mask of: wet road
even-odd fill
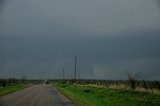
[[[2,97],[0,97],[0,106],[72,106],[73,104],[55,88],[50,85],[37,85],[33,86],[29,88],[24,89],[13,93]]]

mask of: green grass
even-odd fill
[[[4,96],[5,95],[16,91],[19,90],[23,89],[27,87],[26,85],[18,84],[11,84],[13,85],[8,85],[5,87],[0,87],[0,96]]]
[[[106,88],[100,88],[88,86],[83,86],[67,84],[54,84],[57,88],[58,89],[65,95],[69,98],[75,103],[80,105],[93,106],[160,106],[160,95],[151,94],[147,93],[143,93],[131,91],[123,90],[118,90]]]

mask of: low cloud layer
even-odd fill
[[[159,18],[160,20],[159,6],[156,1],[136,0],[137,1],[129,0],[121,0],[117,1],[109,0],[101,0],[99,1],[95,0],[91,1],[81,0],[82,1],[72,0],[67,1],[63,0],[58,1],[50,0],[12,0],[4,2],[0,2],[0,6],[4,5],[2,9],[0,7],[0,74],[0,78],[6,78],[11,77],[20,78],[24,76],[28,78],[34,78],[37,76],[40,78],[62,78],[62,68],[65,67],[66,78],[74,78],[74,56],[78,55],[78,63],[79,77],[86,79],[122,79],[126,78],[126,71],[135,73],[138,72],[142,72],[144,79],[159,79],[160,77],[160,54],[160,23]]]

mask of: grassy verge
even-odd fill
[[[57,84],[59,83],[53,85],[58,89],[65,95],[69,98],[75,103],[80,105],[93,106],[160,106],[160,95],[151,94],[147,93],[143,93],[130,91],[124,90],[118,90],[107,88],[99,88],[88,86],[73,85],[69,84]]]
[[[11,84],[13,85],[8,85],[5,87],[0,87],[0,96],[3,96],[16,91],[19,90],[23,89],[27,87],[29,87],[29,85],[25,84],[24,85],[20,84]]]

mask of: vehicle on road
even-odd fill
[[[44,84],[49,84],[49,81],[47,80],[46,79]]]

